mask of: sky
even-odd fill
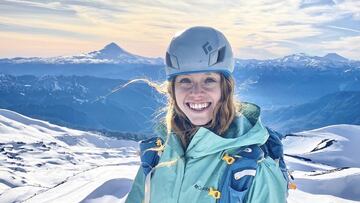
[[[195,1],[187,0],[179,1],[157,0],[150,1],[146,0],[69,0],[65,1],[47,0],[0,0],[0,58],[25,57],[37,56],[44,57],[71,55],[76,55],[101,49],[107,44],[114,42],[127,51],[139,55],[153,57],[164,57],[168,45],[174,35],[179,32],[192,26],[211,26],[223,32],[229,41],[237,58],[248,59],[265,59],[276,58],[296,53],[305,53],[311,55],[323,56],[327,53],[337,53],[350,59],[360,60],[360,0],[352,0],[236,0],[201,0]]]

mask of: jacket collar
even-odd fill
[[[242,103],[242,110],[239,114],[234,120],[228,130],[223,137],[222,137],[203,127],[200,127],[193,137],[186,151],[185,155],[186,157],[197,158],[227,150],[238,148],[250,145],[261,145],[265,143],[269,136],[269,135],[266,129],[262,124],[260,120],[260,107],[250,103]],[[167,145],[178,153],[179,157],[184,155],[184,151],[182,147],[180,139],[173,133],[171,133],[168,138],[168,142]]]

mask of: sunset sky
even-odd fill
[[[331,52],[335,52],[347,58],[360,60],[360,0],[247,0],[237,1],[233,0],[219,1],[204,0],[192,1],[188,0],[180,1],[158,0],[154,1],[142,0],[131,0],[127,1],[115,0],[70,0],[66,1],[44,0],[27,1],[23,0],[0,0],[0,58],[21,56],[25,57],[36,56],[44,57],[66,55],[75,55],[100,49],[110,42],[114,42],[129,52],[139,55],[153,57],[163,57],[169,42],[174,34],[193,25],[211,26],[220,30],[228,37],[237,58],[269,59],[302,52],[311,55],[321,56]]]

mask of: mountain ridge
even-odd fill
[[[146,57],[134,54],[131,53],[122,48],[114,42],[111,42],[99,50],[72,56],[45,57],[31,57],[27,58],[23,57],[8,58],[4,58],[0,59],[0,63],[12,63],[16,64],[29,63],[54,64],[143,64],[156,65],[163,64],[163,59],[159,57],[157,58]]]
[[[150,57],[146,57],[131,53],[126,50],[114,42],[111,42],[103,47],[102,49],[82,54],[72,56],[44,57],[28,57],[0,58],[0,63],[38,63],[61,64],[82,64],[86,63],[93,64],[101,63],[110,64],[144,64],[163,65],[165,60],[161,57],[152,58]],[[336,53],[328,53],[323,56],[311,56],[304,53],[296,53],[273,59],[257,60],[259,59],[247,59],[235,58],[235,64],[241,67],[251,66],[262,67],[273,65],[281,67],[288,66],[299,66],[313,67],[320,66],[346,66],[355,63],[356,67],[360,68],[360,60],[350,60]]]
[[[236,59],[235,62],[236,65],[241,68],[269,68],[292,69],[301,69],[301,68],[322,70],[335,69],[360,69],[360,60],[351,60],[344,57],[336,53],[329,53],[323,56],[311,56],[304,53],[297,53],[289,55],[283,57],[272,59],[263,60],[251,59]]]
[[[264,115],[263,120],[266,123],[271,123],[271,126],[282,132],[292,132],[300,130],[307,130],[321,127],[331,125],[343,123],[344,124],[360,125],[360,118],[357,116],[360,112],[360,91],[340,91],[321,96],[320,98],[298,105],[294,105],[276,110]]]

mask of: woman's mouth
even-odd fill
[[[195,111],[201,111],[208,108],[211,104],[211,102],[197,103],[187,102],[186,105],[191,109]]]

